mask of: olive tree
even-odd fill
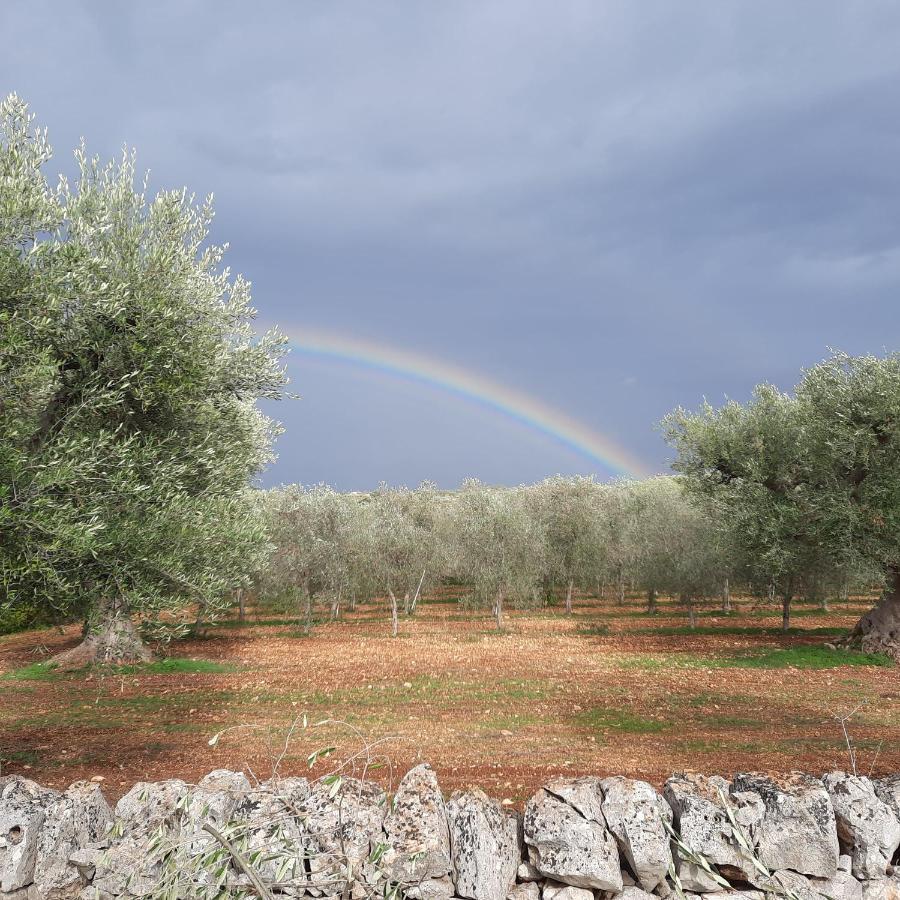
[[[50,187],[44,173],[51,154],[45,131],[36,128],[25,103],[11,95],[0,108],[0,615],[26,611],[41,618],[86,618],[86,641],[66,658],[68,662],[147,656],[131,622],[134,613],[149,621],[200,602],[210,615],[257,566],[267,546],[261,516],[247,498],[248,481],[269,459],[275,426],[255,408],[258,397],[279,398],[285,378],[280,361],[285,344],[277,334],[254,335],[249,284],[222,267],[223,249],[207,242],[212,209],[181,190],[162,192],[150,200],[136,183],[134,155],[106,165],[77,149],[78,178]]]
[[[330,600],[332,618],[336,618],[349,580],[348,563],[351,525],[347,503],[342,496],[326,485],[318,485],[311,487],[291,486],[267,492],[266,506],[268,535],[275,549],[261,579],[261,589],[272,598],[298,608],[304,619],[307,632],[312,628],[314,597],[321,592]]]
[[[546,569],[546,536],[540,524],[531,513],[526,490],[489,488],[476,481],[467,481],[455,499],[451,515],[455,574],[470,587],[472,597],[478,605],[491,608],[498,630],[503,628],[504,603],[508,599],[520,604],[528,603],[535,597],[542,575]]]
[[[551,584],[560,579],[566,587],[565,611],[569,615],[572,611],[573,588],[577,585],[583,587],[591,581],[598,569],[598,555],[602,549],[597,503],[598,486],[591,478],[554,476],[527,490],[530,513],[544,532],[547,572]]]
[[[383,485],[366,499],[366,520],[369,531],[370,566],[382,590],[387,593],[390,604],[393,636],[397,636],[399,624],[399,595],[403,597],[407,614],[412,612],[430,573],[432,578],[438,574],[439,545],[437,540],[435,494],[433,487],[426,483],[414,492],[404,488],[393,489]]]
[[[801,566],[808,568],[823,560],[845,571],[876,565],[884,575],[885,589],[879,602],[859,620],[848,640],[870,651],[884,651],[900,659],[900,355],[852,357],[839,352],[805,372],[792,395],[768,385],[759,386],[748,404],[728,403],[718,410],[706,404],[695,414],[678,409],[665,420],[667,436],[679,453],[675,466],[697,494],[717,500],[744,529],[774,578],[789,578]]]

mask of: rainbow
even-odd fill
[[[554,440],[617,475],[637,478],[648,473],[640,461],[608,438],[575,419],[529,395],[480,375],[434,358],[382,343],[306,327],[282,329],[288,337],[292,349],[305,356],[325,360],[335,360],[383,373],[445,392],[498,413]]]

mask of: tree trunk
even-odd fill
[[[246,620],[245,593],[244,589],[238,589],[239,617],[239,621],[242,625]]]
[[[598,580],[597,583],[597,597],[599,600],[603,600],[605,591],[604,586],[602,582]]]
[[[689,627],[693,630],[696,626],[696,613],[694,605],[694,597],[687,595],[682,595],[682,601],[687,607],[689,622]]]
[[[786,632],[790,629],[791,619],[791,605],[794,592],[794,586],[795,580],[793,575],[791,575],[784,590],[782,602],[782,631]]]
[[[647,614],[656,615],[658,611],[657,598],[657,592],[655,588],[650,588],[648,591],[648,597]]]
[[[879,602],[861,618],[848,636],[842,643],[859,648],[866,652],[874,653],[878,652],[887,654],[900,663],[900,565],[888,571],[885,590]]]
[[[768,597],[770,603],[774,603],[775,598],[776,588],[774,582],[770,584],[768,590]]]
[[[410,610],[411,614],[415,613],[420,596],[421,590],[423,584],[427,569],[423,569],[423,572],[419,582],[414,596],[412,601]]]
[[[391,606],[392,637],[396,638],[398,635],[399,626],[398,605],[397,599],[391,588],[388,588]]]
[[[732,607],[729,580],[726,576],[724,580],[722,599],[722,612],[728,612],[732,611]]]
[[[568,582],[566,598],[566,614],[571,614],[572,612],[573,580],[570,578]]]
[[[503,589],[502,586],[498,589],[494,605],[494,611],[496,626],[498,630],[502,630],[503,626]]]
[[[407,616],[411,613],[411,600],[410,593],[407,591],[404,596],[404,611]]]
[[[303,610],[304,622],[304,632],[307,636],[311,633],[312,625],[312,594],[309,579],[304,584],[305,601]]]
[[[622,606],[625,602],[625,581],[624,574],[620,568],[618,575],[617,588],[617,605]]]
[[[339,589],[336,595],[333,599],[331,609],[331,617],[332,621],[336,621],[340,617],[340,613],[342,594],[342,589]]]
[[[91,617],[84,639],[75,647],[51,658],[59,668],[72,669],[94,664],[123,664],[151,661],[154,655],[141,638],[131,619],[127,603],[121,598],[106,598],[101,600]]]

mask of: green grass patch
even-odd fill
[[[608,636],[610,633],[610,626],[606,623],[594,623],[596,624],[584,625],[578,625],[576,632],[579,636]]]
[[[596,731],[616,730],[624,733],[637,734],[648,734],[657,733],[667,730],[671,725],[667,722],[636,715],[627,710],[604,707],[595,707],[578,715],[576,721],[581,725]]]
[[[111,670],[116,674],[178,674],[233,673],[240,668],[237,664],[204,659],[178,658],[173,657],[146,663],[115,667]]]
[[[33,663],[6,673],[0,677],[0,680],[24,681],[31,680],[49,680],[60,677],[62,673],[57,670],[57,664],[47,661]]]
[[[801,646],[799,647],[761,650],[707,661],[709,665],[716,667],[775,669],[792,667],[807,669],[824,669],[845,666],[890,666],[894,663],[888,655],[856,652],[817,646]]]
[[[637,629],[632,633],[665,636],[684,636],[699,635],[708,636],[722,635],[745,636],[839,636],[847,632],[847,628],[837,627],[820,627],[807,629],[792,627],[786,631],[776,627],[721,625],[705,625],[692,628],[688,625],[682,626],[662,626],[655,628],[647,628]]]

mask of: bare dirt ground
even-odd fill
[[[216,671],[160,670],[159,666],[128,671],[55,673],[33,669],[43,656],[77,643],[77,627],[0,637],[0,774],[20,773],[57,788],[77,779],[100,776],[113,799],[137,781],[177,777],[193,781],[214,768],[246,768],[263,780],[281,753],[280,774],[310,774],[306,756],[322,747],[335,746],[334,758],[316,762],[310,773],[317,776],[368,744],[389,763],[372,775],[388,783],[420,759],[434,765],[445,791],[473,783],[518,805],[551,774],[623,774],[661,784],[672,771],[691,769],[728,775],[743,770],[820,772],[852,765],[837,716],[857,710],[848,724],[861,773],[900,772],[900,669],[815,650],[855,622],[868,601],[833,602],[831,612],[798,604],[794,633],[779,635],[780,611],[746,600],[730,615],[704,608],[696,633],[682,633],[686,618],[675,605],[663,602],[659,616],[646,616],[639,598],[623,605],[583,597],[569,618],[559,608],[508,614],[506,633],[495,633],[490,619],[465,612],[447,596],[422,605],[414,617],[402,620],[400,637],[392,640],[386,609],[374,604],[335,623],[322,624],[307,638],[290,622],[218,626],[205,638],[172,646],[173,657],[216,661]],[[232,728],[211,746],[211,736]],[[338,719],[346,725],[314,723]]]

